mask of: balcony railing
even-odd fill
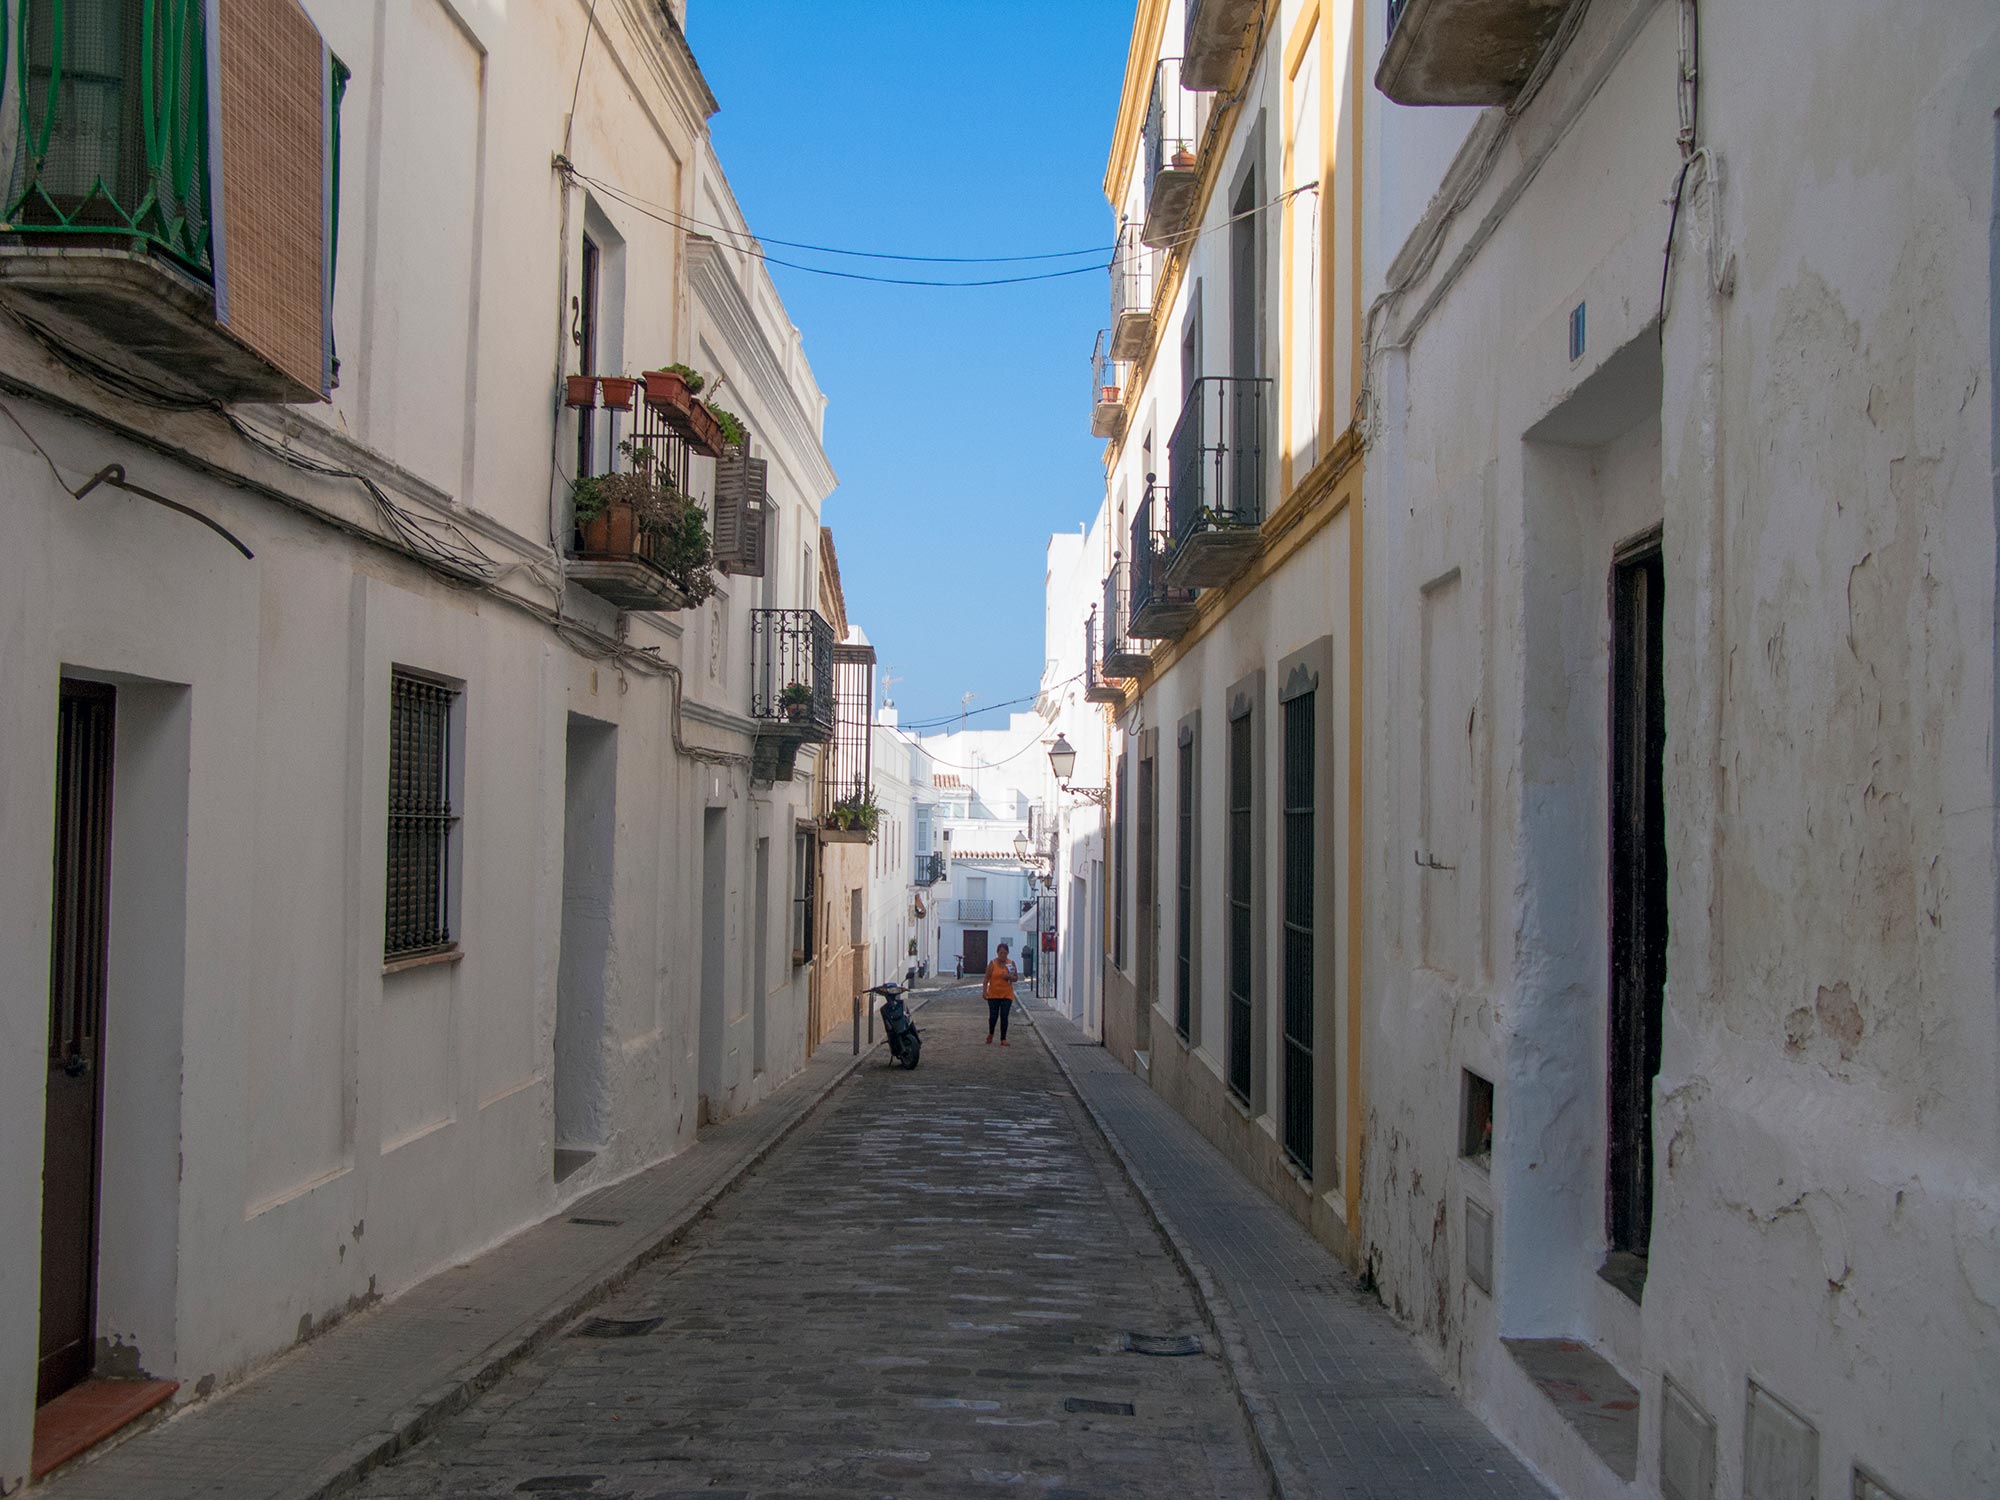
[[[989,922],[993,920],[994,912],[994,902],[989,898],[961,898],[957,903],[957,920],[961,922]]]
[[[1148,489],[1133,520],[1130,533],[1131,603],[1129,626],[1132,635],[1149,640],[1176,640],[1191,625],[1195,612],[1193,590],[1170,585],[1165,568],[1170,555],[1169,537],[1163,525],[1167,496],[1148,475]]]
[[[1121,554],[1116,555],[1105,581],[1103,609],[1101,615],[1101,657],[1103,676],[1110,681],[1130,680],[1141,676],[1150,664],[1150,649],[1133,636],[1130,626],[1131,603],[1130,566]]]
[[[915,860],[914,883],[920,886],[933,886],[945,879],[945,862],[943,853],[934,851],[916,854]]]
[[[760,609],[751,611],[752,717],[768,728],[787,730],[806,740],[830,741],[835,733],[834,644],[832,625],[815,611],[804,609]]]
[[[1116,435],[1124,416],[1123,366],[1109,357],[1107,332],[1100,331],[1093,349],[1092,362],[1092,409],[1091,430],[1094,437],[1108,438]]]
[[[1184,80],[1187,87],[1214,90],[1228,90],[1236,87],[1248,55],[1249,45],[1255,33],[1262,6],[1261,0],[1187,0],[1184,34]]]
[[[53,0],[17,0],[19,35],[6,39],[18,46],[18,137],[7,190],[6,224],[17,232],[135,240],[173,259],[206,281],[212,274],[205,6],[194,0],[154,0],[108,9]],[[144,12],[146,46],[119,28],[126,9]]]
[[[1122,697],[1121,689],[1107,681],[1098,649],[1098,617],[1094,610],[1085,622],[1085,643],[1084,696],[1086,701],[1100,703],[1118,703]]]
[[[1556,34],[1573,0],[1387,0],[1388,39],[1375,78],[1377,88],[1393,101],[1408,105],[1489,105],[1510,103],[1533,73]]]
[[[1169,442],[1172,554],[1168,569],[1169,581],[1187,587],[1212,587],[1226,583],[1239,574],[1259,547],[1266,481],[1266,397],[1272,382],[1268,378],[1205,377],[1194,382]]]
[[[272,26],[268,6],[216,5],[199,0],[14,0],[0,19],[0,79],[14,96],[0,126],[0,231],[18,251],[0,264],[0,282],[59,333],[166,375],[176,385],[222,401],[310,402],[326,398],[332,379],[330,328],[340,106],[347,76],[301,10]],[[227,141],[227,171],[216,158]]]
[[[1112,317],[1109,351],[1113,360],[1130,361],[1143,357],[1151,340],[1154,288],[1155,252],[1140,241],[1139,226],[1128,221],[1120,227],[1110,268]]]
[[[1143,135],[1146,206],[1142,242],[1159,250],[1177,247],[1191,217],[1199,174],[1199,154],[1214,96],[1206,92],[1191,92],[1182,87],[1180,58],[1167,58],[1157,65]]]

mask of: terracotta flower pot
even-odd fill
[[[1121,388],[1115,385],[1106,385],[1101,388],[1101,401],[1106,404],[1117,404],[1120,398]]]
[[[630,410],[633,404],[634,394],[639,383],[635,378],[605,376],[600,378],[604,407],[616,410]]]
[[[595,516],[580,525],[585,553],[615,556],[631,556],[635,550],[636,536],[636,522],[632,506],[626,502],[615,502],[606,506]]]
[[[693,451],[712,458],[720,457],[724,449],[721,427],[705,404],[697,398],[692,398],[688,414],[688,428],[682,433]]]
[[[684,378],[679,373],[663,370],[645,371],[643,376],[646,403],[660,409],[672,422],[677,414],[684,421],[695,399]]]
[[[797,721],[803,720],[806,716],[809,705],[803,702],[791,702],[784,705],[785,716],[788,720]]]
[[[596,406],[598,377],[587,375],[571,375],[566,378],[566,405],[576,408],[590,408]]]
[[[1196,165],[1196,159],[1193,153],[1185,148],[1181,148],[1176,151],[1171,161],[1171,166],[1176,169],[1186,170],[1191,169]]]

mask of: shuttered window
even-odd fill
[[[1227,925],[1228,1011],[1226,1023],[1227,1082],[1231,1091],[1247,1105],[1251,1100],[1253,1067],[1254,912],[1253,908],[1254,784],[1252,721],[1247,712],[1230,721],[1227,749],[1229,798],[1228,816]]]
[[[1315,709],[1316,691],[1306,691],[1283,704],[1283,786],[1282,1107],[1284,1152],[1308,1178],[1313,1172],[1314,1097],[1314,805]]]
[[[453,943],[451,904],[454,885],[455,831],[459,816],[451,795],[453,705],[458,692],[441,682],[397,669],[393,672],[389,766],[385,957],[391,960],[449,948]]]
[[[1189,1040],[1192,1030],[1194,976],[1193,971],[1196,794],[1195,777],[1195,745],[1189,737],[1178,746],[1178,811],[1175,1026],[1183,1040]]]

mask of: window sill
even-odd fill
[[[434,952],[417,954],[385,961],[381,970],[385,976],[410,970],[444,964],[456,964],[464,958],[464,950],[455,943],[452,947]]]

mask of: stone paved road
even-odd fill
[[[375,1500],[419,1496],[450,1500],[665,1500],[692,1497],[1036,1495],[1044,1500],[1235,1499],[1266,1494],[1228,1379],[1186,1284],[1082,1109],[1032,1034],[1006,1048],[983,1046],[984,1004],[967,991],[923,1008],[924,1062],[914,1074],[870,1063],[674,1253],[643,1271],[593,1317],[661,1322],[637,1336],[595,1339],[571,1330],[358,1492]],[[1201,1336],[1203,1351],[1183,1358],[1127,1352],[1125,1335]]]

